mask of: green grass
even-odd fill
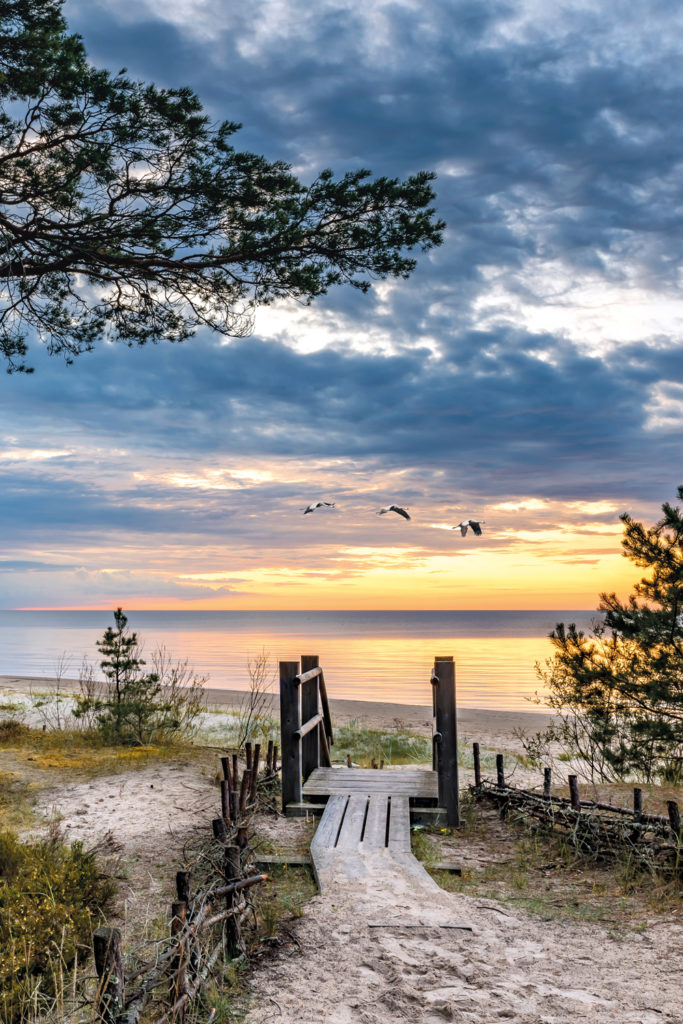
[[[383,759],[386,765],[392,765],[431,762],[432,752],[431,738],[415,732],[379,730],[362,726],[355,718],[346,725],[336,726],[334,730],[334,745],[332,749],[332,760],[344,760],[347,754],[362,767],[370,767],[373,757],[378,763]]]
[[[543,831],[507,820],[501,822],[497,809],[481,801],[475,801],[464,795],[461,802],[462,824],[457,830],[426,828],[412,834],[412,850],[443,889],[510,905],[543,920],[566,920],[585,924],[602,923],[617,938],[629,931],[645,929],[652,916],[677,913],[680,907],[681,879],[646,872],[626,856],[609,863],[596,863],[575,850],[566,836]],[[436,860],[462,858],[466,863],[461,877],[432,869]],[[483,851],[487,857],[495,855],[495,862],[479,860]]]

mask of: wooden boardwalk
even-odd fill
[[[334,769],[316,769],[304,786],[304,796],[329,797],[319,825],[311,844],[312,864],[321,892],[336,883],[363,879],[377,882],[398,871],[412,883],[429,889],[438,887],[412,854],[410,843],[410,797],[435,800],[437,796],[435,772],[407,769],[379,771],[378,770]]]

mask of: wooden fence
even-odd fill
[[[323,670],[319,665],[319,657],[311,655],[301,657],[301,662],[279,662],[282,763],[282,807],[286,813],[288,806],[302,804],[302,784],[316,767],[331,767],[330,747],[333,743],[333,732]]]
[[[667,816],[647,813],[643,809],[643,793],[640,787],[633,788],[633,808],[626,808],[593,800],[581,799],[578,776],[568,775],[570,797],[562,797],[552,794],[552,773],[550,768],[544,769],[543,792],[514,787],[506,783],[503,754],[496,754],[496,782],[482,778],[479,743],[473,743],[474,785],[469,790],[476,796],[490,799],[498,805],[503,815],[514,812],[525,818],[530,818],[551,829],[567,832],[575,848],[600,858],[609,858],[624,850],[632,854],[644,867],[683,870],[683,830],[678,802],[672,800],[667,802]]]
[[[221,757],[223,776],[221,783],[221,816],[212,821],[214,844],[209,879],[194,893],[191,871],[179,870],[176,876],[176,899],[171,906],[169,938],[154,943],[153,954],[132,970],[125,971],[120,929],[106,927],[97,929],[92,938],[98,982],[93,1004],[94,1018],[102,1024],[138,1024],[142,1014],[157,1024],[182,1024],[187,1011],[222,956],[233,958],[243,952],[242,926],[249,908],[246,895],[252,887],[267,880],[267,876],[260,874],[243,875],[248,862],[248,826],[260,788],[271,787],[277,776],[277,747],[270,741],[264,764],[260,772],[260,745],[245,744],[246,763],[240,780],[238,755]]]
[[[317,656],[310,655],[301,657],[301,662],[279,662],[282,759],[282,806],[285,813],[296,814],[302,810],[303,786],[315,768],[331,767],[330,749],[333,743],[333,732],[324,675]],[[433,713],[433,768],[438,776],[438,802],[449,825],[459,825],[459,797],[455,679],[455,668],[452,656],[436,657],[431,677]],[[372,767],[378,767],[373,758]]]

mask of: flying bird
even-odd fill
[[[304,514],[308,514],[319,508],[324,507],[328,507],[335,508],[335,503],[328,502],[322,501],[317,501],[319,502],[309,504],[306,508],[302,510]]]
[[[450,529],[460,529],[463,538],[467,533],[468,527],[470,527],[475,535],[480,536],[482,535],[481,523],[485,523],[485,521],[476,521],[471,519],[467,519]]]
[[[384,507],[380,509],[377,513],[377,515],[382,515],[386,514],[390,512],[394,512],[401,516],[407,520],[411,518],[406,509],[393,504]]]

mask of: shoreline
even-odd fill
[[[467,708],[459,707],[457,711],[458,726],[461,739],[478,740],[488,746],[499,744],[502,749],[522,749],[515,735],[518,731],[533,732],[543,729],[555,717],[551,712],[502,710],[485,708]],[[415,705],[384,701],[372,701],[331,697],[329,701],[333,723],[347,724],[355,719],[366,728],[385,730],[406,730],[428,735],[432,732],[432,707],[427,704]],[[0,692],[29,694],[33,690],[40,691],[59,688],[67,694],[77,692],[79,687],[77,680],[11,675],[0,675]],[[248,695],[248,691],[219,688],[206,688],[207,709],[216,711],[238,709]],[[268,693],[269,712],[275,716],[278,712],[278,693]]]

